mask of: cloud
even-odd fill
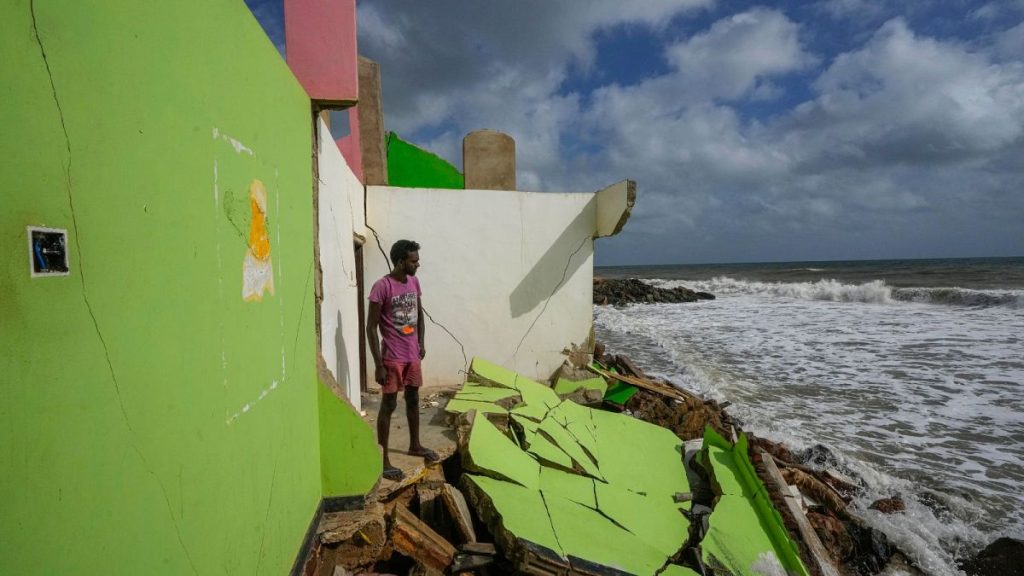
[[[517,142],[520,189],[591,191],[627,176],[639,182],[639,198],[630,223],[619,237],[599,242],[598,262],[660,262],[1004,254],[1023,253],[1024,177],[1019,160],[1024,154],[1024,33],[1020,24],[985,37],[960,40],[932,37],[915,30],[904,16],[870,23],[881,11],[858,15],[859,1],[827,2],[804,12],[801,21],[781,9],[753,8],[736,14],[706,2],[651,2],[624,10],[621,4],[595,2],[587,12],[558,3],[438,5],[360,3],[361,48],[382,62],[387,128],[423,136],[421,142],[458,163],[462,136],[471,129],[492,128],[511,133]],[[563,93],[570,66],[596,66],[595,32],[618,26],[636,26],[664,42],[665,72],[626,86],[610,81],[584,93]],[[808,42],[842,15],[862,28],[834,51],[816,53]]]
[[[798,26],[779,11],[758,8],[722,19],[714,23],[709,30],[667,48],[667,58],[680,77],[682,89],[704,99],[715,98],[736,99],[752,91],[761,79],[774,75],[800,70],[814,63],[815,59],[801,47],[798,35]]]

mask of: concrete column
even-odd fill
[[[387,185],[387,161],[381,91],[380,68],[378,63],[361,56],[358,60],[359,94],[359,103],[357,107],[364,181],[365,185]]]
[[[514,139],[506,134],[493,130],[479,130],[467,134],[463,142],[463,164],[466,189],[509,190],[516,190],[516,160]]]

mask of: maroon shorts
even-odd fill
[[[383,360],[386,371],[386,377],[384,386],[382,388],[382,393],[387,394],[396,393],[402,391],[407,387],[414,387],[419,388],[422,384],[422,375],[421,364],[419,360],[406,362],[399,361]]]

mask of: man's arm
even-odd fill
[[[386,374],[383,363],[381,358],[380,345],[378,337],[378,328],[381,312],[381,304],[370,301],[369,306],[366,328],[366,335],[375,366],[374,379],[379,385],[383,386],[386,378]]]
[[[418,334],[418,338],[420,351],[419,355],[421,360],[424,358],[426,353],[425,348],[425,328],[424,315],[421,298],[417,294],[418,318],[417,322]]]

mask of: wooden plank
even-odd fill
[[[689,395],[672,386],[659,385],[651,381],[626,375],[612,373],[592,366],[587,366],[590,370],[607,378],[615,379],[628,384],[678,400],[683,400],[688,399]]]
[[[771,455],[763,449],[758,449],[766,471],[771,481],[783,496],[785,504],[795,520],[801,537],[809,550],[818,569],[823,576],[839,576],[839,572],[831,561],[829,555],[796,499],[791,493],[788,486],[777,467]]]
[[[403,506],[395,506],[393,513],[393,525],[391,538],[395,551],[412,559],[427,569],[444,572],[453,561],[456,550],[452,545]]]
[[[444,484],[441,494],[450,516],[454,521],[457,530],[463,538],[465,542],[473,543],[477,541],[477,537],[475,531],[467,502],[463,494],[456,488],[449,484]]]

